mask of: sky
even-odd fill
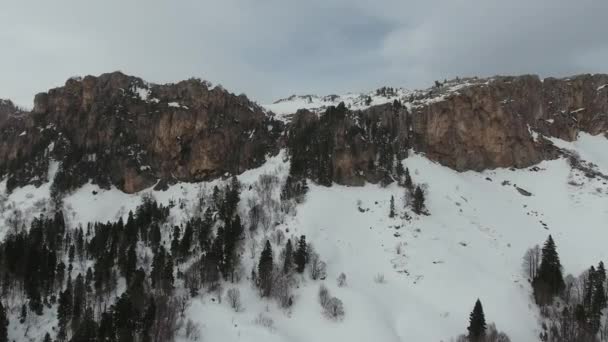
[[[192,77],[206,79],[237,94],[244,93],[259,103],[267,103],[294,94],[326,94],[368,91],[384,85],[411,88],[427,87],[437,80],[455,77],[534,73],[543,76],[564,76],[581,73],[608,73],[608,1],[604,0],[478,0],[432,0],[420,1],[398,0],[220,0],[111,0],[97,1],[67,0],[3,1],[0,5],[0,98],[9,98],[21,106],[30,107],[36,93],[64,84],[66,79],[73,76],[94,75],[118,70],[157,83],[173,82]]]

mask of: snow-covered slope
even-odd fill
[[[482,300],[488,321],[493,321],[515,341],[535,341],[538,335],[538,311],[531,298],[531,289],[521,272],[522,257],[527,248],[543,242],[549,233],[553,235],[566,273],[578,274],[590,265],[607,258],[605,242],[608,237],[608,182],[600,178],[590,179],[572,168],[566,159],[546,161],[531,169],[459,173],[430,161],[421,155],[413,155],[402,162],[409,169],[416,184],[425,184],[430,216],[416,216],[404,207],[404,189],[394,185],[384,188],[377,185],[359,187],[333,186],[328,188],[312,185],[304,203],[297,206],[295,214],[282,217],[278,226],[248,237],[242,259],[246,276],[259,257],[259,252],[251,259],[248,245],[255,240],[259,246],[277,230],[283,230],[288,238],[304,234],[327,263],[327,278],[319,282],[303,276],[295,293],[294,305],[288,310],[279,308],[275,301],[261,299],[245,277],[236,285],[226,283],[225,288],[237,286],[241,293],[244,308],[235,313],[225,300],[218,304],[214,294],[205,293],[194,298],[187,312],[187,317],[200,324],[203,341],[218,341],[446,341],[465,331],[469,313],[476,299]],[[177,202],[171,211],[172,223],[177,223],[194,214],[194,200],[201,195],[209,193],[218,180],[211,183],[178,184],[165,191],[148,190],[130,196],[117,190],[102,190],[93,185],[87,185],[66,198],[64,204],[72,226],[91,221],[112,220],[135,208],[145,193],[164,203]],[[285,152],[267,161],[263,167],[239,175],[243,190],[239,209],[245,218],[248,198],[257,197],[254,184],[264,174],[275,175],[282,183],[290,166]],[[572,143],[554,140],[561,147],[576,151],[583,159],[596,164],[599,171],[608,174],[608,138],[581,134],[579,140]],[[2,220],[8,220],[11,208],[18,207],[34,216],[44,210],[44,200],[49,194],[48,187],[18,189],[4,199]],[[316,296],[321,283],[344,302],[345,318],[337,322],[325,319]],[[11,322],[11,337],[19,340],[25,333],[14,318]],[[395,196],[398,218],[388,218],[390,197]],[[347,287],[337,287],[336,279],[342,271],[347,275]],[[270,328],[261,324],[256,319],[261,314],[275,321]],[[45,310],[45,329],[53,322],[48,316],[56,309]],[[41,336],[33,328],[28,335],[39,341]],[[272,197],[278,199],[280,187],[274,187]],[[532,194],[526,197],[518,188]],[[381,274],[386,281],[376,281]]]
[[[445,95],[453,93],[465,87],[477,84],[490,82],[492,79],[467,78],[463,79],[457,78],[458,79],[447,80],[434,86],[426,89],[416,90],[410,90],[402,88],[383,87],[367,93],[349,93],[342,95],[328,95],[324,96],[312,95],[292,95],[286,98],[280,99],[271,104],[263,105],[266,110],[275,114],[277,118],[285,121],[289,121],[292,115],[300,109],[306,109],[318,113],[322,112],[330,106],[336,106],[343,101],[347,108],[354,110],[361,110],[372,106],[390,103],[396,100],[409,107],[414,107],[423,105],[427,103],[443,99]]]

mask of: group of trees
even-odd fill
[[[544,320],[542,325],[543,331],[540,335],[541,341],[562,342],[587,342],[604,341],[608,339],[608,322],[602,320],[604,310],[607,308],[606,273],[604,264],[600,261],[597,266],[592,266],[578,278],[569,275],[564,278],[561,264],[553,237],[549,236],[541,249],[537,246],[528,250],[524,257],[524,270],[531,280],[535,301],[539,306]]]
[[[180,326],[180,313],[184,308],[184,300],[175,291],[177,281],[182,279],[192,295],[197,295],[200,288],[206,286],[213,288],[222,279],[234,282],[240,260],[239,247],[244,236],[244,228],[236,209],[240,199],[240,185],[234,177],[224,189],[215,188],[212,199],[202,217],[193,217],[180,226],[175,226],[167,233],[170,208],[160,205],[150,197],[145,197],[141,205],[133,212],[129,212],[127,219],[104,223],[89,223],[85,228],[67,229],[61,210],[49,218],[42,217],[32,220],[29,230],[14,230],[0,245],[0,260],[1,290],[4,298],[14,298],[8,303],[21,308],[20,322],[27,325],[29,315],[42,315],[45,310],[56,310],[58,324],[56,331],[48,333],[48,339],[54,333],[56,341],[171,341]],[[197,282],[177,270],[193,257]],[[3,307],[0,310],[0,342],[8,319]],[[121,293],[119,285],[123,278],[127,288]]]
[[[415,185],[413,182],[408,168],[404,169],[402,163],[398,162],[396,167],[397,183],[405,188],[405,195],[404,195],[406,206],[411,206],[412,210],[417,214],[428,214],[425,203],[425,195],[423,190],[420,185]],[[394,195],[390,197],[389,217],[392,218],[396,216]]]
[[[261,297],[271,297],[276,298],[282,307],[288,307],[292,305],[293,301],[291,290],[296,281],[295,274],[303,274],[310,263],[311,278],[315,279],[315,267],[311,259],[319,259],[317,254],[312,250],[312,246],[306,243],[306,237],[303,234],[297,241],[295,247],[289,238],[282,249],[278,259],[274,256],[272,245],[269,240],[266,240],[265,246],[262,251],[256,268],[252,270],[252,279],[260,291]]]

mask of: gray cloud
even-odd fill
[[[90,2],[69,0],[51,2],[24,0],[0,5],[0,97],[13,99],[19,104],[30,106],[34,93],[62,84],[70,76],[121,70],[154,82],[168,82],[195,76],[219,83],[238,93],[243,92],[262,103],[294,93],[322,93],[369,90],[382,85],[417,87],[428,86],[433,80],[456,76],[534,73],[559,76],[585,72],[608,72],[608,22],[604,19],[608,10],[608,2],[604,0],[513,0],[509,1],[431,0],[423,2],[399,0],[366,1],[360,0],[226,0],[219,2],[187,0],[176,1],[146,0]]]

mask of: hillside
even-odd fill
[[[63,330],[72,341],[86,326],[75,315],[61,331],[62,295],[91,269],[92,276],[84,301],[101,333],[103,326],[121,337],[155,333],[158,341],[173,335],[177,341],[448,341],[467,331],[469,315],[477,298],[483,302],[487,323],[493,322],[514,341],[538,341],[544,319],[521,261],[527,250],[553,236],[565,273],[577,276],[607,256],[608,190],[607,88],[597,84],[608,83],[606,75],[585,75],[562,80],[528,77],[456,80],[421,91],[389,90],[339,97],[295,97],[261,108],[251,101],[194,79],[177,85],[154,85],[120,74],[107,74],[96,79],[68,80],[68,86],[39,96],[33,113],[13,113],[0,124],[4,138],[0,153],[11,156],[18,147],[31,146],[35,159],[20,155],[16,164],[8,165],[0,186],[0,250],[7,255],[0,263],[7,280],[3,286],[11,339],[41,341],[48,332],[53,339]],[[287,238],[297,247],[303,234],[310,249],[304,273],[283,269]],[[343,315],[325,314],[317,295],[322,284],[342,303]],[[258,268],[267,240],[272,248],[273,264],[269,296]],[[33,250],[55,258],[67,268],[47,282],[47,270],[32,261],[39,257]],[[415,213],[413,194],[403,183],[403,168],[425,195],[425,211]],[[185,156],[172,145],[159,143],[186,134],[193,149]],[[121,144],[121,131],[144,151],[139,159]],[[42,124],[59,123],[62,112],[75,121],[48,128],[48,136],[37,131]],[[146,314],[151,306],[149,297],[157,301],[153,323],[146,331]],[[60,140],[66,140],[79,154],[58,149]],[[158,275],[158,256],[166,251],[162,275]],[[128,117],[139,123],[130,130],[122,126]],[[90,156],[103,151],[111,147],[105,160]],[[91,129],[85,133],[75,129],[84,122]],[[110,116],[114,123],[94,129]],[[72,181],[58,189],[57,178]],[[40,275],[37,285],[31,285],[31,274]],[[90,81],[93,97],[82,91]],[[102,325],[103,317],[112,317],[112,325]],[[389,218],[392,196],[396,215]],[[116,105],[125,111],[108,115]],[[196,168],[204,164],[209,167],[204,174]],[[56,237],[47,232],[62,226]],[[29,313],[21,324],[22,307]],[[127,100],[118,88],[129,89]],[[235,305],[235,288],[240,296],[239,305]],[[134,81],[141,88],[127,88]],[[222,261],[214,259],[219,248]],[[136,176],[120,168],[126,165]],[[346,282],[338,284],[342,272]]]

